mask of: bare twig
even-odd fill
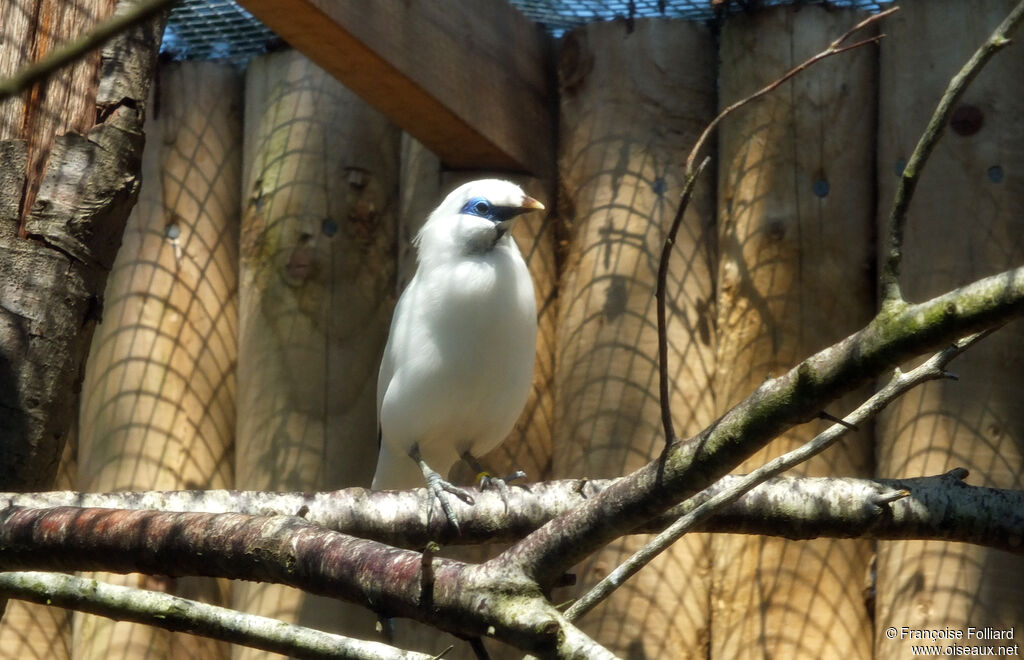
[[[954,343],[905,375],[897,369],[889,383],[850,414],[840,423],[834,424],[809,442],[772,460],[739,479],[676,521],[610,573],[570,607],[565,614],[569,620],[575,620],[596,606],[628,579],[697,525],[723,507],[732,503],[758,485],[822,452],[848,433],[853,425],[864,422],[912,388],[924,382],[945,378],[944,366],[951,360],[992,331],[983,331]],[[883,495],[882,500],[890,502],[905,496],[907,492],[899,490]]]
[[[689,204],[696,181],[708,164],[710,157],[706,158],[694,168],[694,163],[710,136],[724,118],[745,105],[771,92],[788,80],[815,64],[829,57],[879,41],[885,35],[879,35],[845,45],[841,45],[859,31],[898,10],[897,6],[864,19],[834,41],[823,51],[806,60],[760,90],[726,107],[708,124],[695,143],[686,161],[684,185],[679,204],[664,243],[659,264],[656,289],[659,365],[659,388],[661,415],[666,447],[676,439],[673,426],[669,396],[670,387],[667,361],[668,353],[666,299],[666,286],[669,261],[676,237],[686,210]]]
[[[760,90],[728,106],[705,128],[692,149],[686,163],[686,173],[690,174],[694,168],[694,163],[710,136],[724,118],[741,107],[769,93],[791,78],[813,65],[829,57],[872,43],[878,42],[885,35],[879,35],[844,46],[840,45],[858,32],[868,26],[898,11],[899,7],[895,7],[868,17],[856,25],[830,44],[825,50],[806,60]]]
[[[25,572],[0,573],[0,594],[37,603],[57,606],[107,617],[120,621],[131,621],[175,631],[181,631],[227,642],[287,655],[298,655],[305,658],[341,658],[430,660],[431,655],[398,649],[381,643],[359,640],[286,623],[270,618],[240,612],[163,593],[137,589],[59,573]]]
[[[970,59],[950,81],[931,118],[901,174],[888,220],[887,241],[885,259],[880,276],[882,309],[886,309],[903,302],[899,279],[903,237],[909,205],[924,166],[943,132],[954,105],[960,98],[970,83],[992,57],[1009,43],[1009,36],[1024,18],[1024,0],[1022,0],[1000,24],[991,35],[976,51]]]
[[[123,13],[113,16],[81,37],[63,45],[49,53],[39,61],[23,68],[15,75],[0,82],[0,102],[23,92],[34,84],[43,80],[56,71],[80,58],[89,52],[102,46],[110,40],[125,31],[151,18],[175,4],[178,0],[148,0],[135,5]]]
[[[673,425],[669,394],[666,287],[669,262],[675,241],[682,219],[691,199],[696,182],[710,161],[710,157],[704,159],[694,172],[687,173],[679,204],[664,243],[658,268],[656,288],[656,300],[658,335],[659,369],[659,391],[661,415],[665,438],[666,447],[676,439]]]

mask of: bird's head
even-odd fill
[[[543,204],[524,193],[520,187],[510,182],[496,179],[486,179],[471,182],[456,188],[429,217],[419,234],[420,256],[422,261],[425,251],[449,252],[454,250],[462,254],[482,253],[493,249],[509,230],[517,217],[526,212],[545,209]]]

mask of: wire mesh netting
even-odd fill
[[[744,6],[788,4],[813,4],[808,0],[733,0],[728,3],[709,0],[508,0],[531,19],[543,25],[553,34],[557,36],[567,30],[589,22],[624,19],[663,17],[672,18],[682,18],[701,21],[714,19],[717,10],[716,5],[731,11],[742,10]],[[830,4],[835,6],[858,7],[877,12],[882,4],[887,4],[893,0],[833,0]]]
[[[277,42],[277,37],[256,18],[232,0],[182,0],[172,12],[164,37],[162,51],[175,59],[225,59],[242,65],[252,56],[265,52]],[[542,26],[554,36],[561,36],[565,31],[587,23],[599,21],[661,17],[706,21],[715,18],[716,10],[711,0],[508,0],[528,17]],[[784,4],[821,4],[813,0],[734,0],[714,4],[728,7],[732,11],[742,10],[744,6]],[[833,0],[830,5],[856,7],[876,12],[893,0]]]
[[[277,36],[257,19],[232,0],[182,0],[172,11],[163,38],[161,51],[175,59],[190,60],[195,59],[202,60],[225,59],[242,65],[252,56],[265,52]]]

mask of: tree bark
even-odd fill
[[[120,242],[123,227],[138,194],[143,115],[164,21],[161,17],[112,41],[101,52],[89,56],[18,98],[0,105],[0,186],[6,192],[0,199],[0,413],[6,422],[0,426],[0,484],[6,490],[32,490],[51,486],[77,401],[78,384],[95,323],[102,313],[102,292]],[[7,2],[0,23],[8,36],[0,40],[0,71],[9,72],[49,51],[55,42],[83,33],[113,9],[109,0],[70,4],[64,2]],[[120,9],[135,3],[123,0]]]
[[[903,253],[901,285],[907,299],[913,301],[1024,262],[1024,154],[1020,149],[1024,136],[1020,119],[1024,114],[1024,62],[1020,43],[1013,43],[1007,52],[996,56],[968,87],[923,173],[909,212]],[[1020,397],[1024,382],[1024,330],[1019,321],[1005,327],[957,360],[952,369],[960,380],[929,383],[898,402],[880,418],[878,429],[878,475],[904,478],[966,466],[971,485],[1024,489],[1024,408]],[[888,626],[960,630],[966,635],[968,627],[1017,628],[1016,640],[983,642],[987,644],[1020,643],[1024,609],[1024,562],[1019,555],[970,545],[933,541],[879,542],[876,658],[906,658],[912,641],[893,641],[883,633]],[[881,87],[878,163],[879,217],[885,223],[899,176],[948,81],[1016,3],[1006,0],[963,3],[948,0],[906,1],[886,25],[880,65]],[[964,639],[953,642],[968,647],[979,642]]]
[[[825,61],[727,119],[720,130],[719,188],[718,352],[715,391],[720,415],[764,382],[867,323],[874,313],[872,167],[875,95],[874,52],[868,47]],[[870,542],[853,540],[790,541],[748,536],[714,536],[711,545],[714,578],[711,657],[723,659],[759,655],[790,658],[869,657],[871,652],[869,611],[863,594],[872,550]],[[861,12],[807,6],[774,8],[728,18],[722,34],[721,107],[758,90],[825,46],[864,16]],[[807,475],[869,476],[871,449],[869,434],[861,431],[799,467]],[[773,457],[808,441],[828,424],[823,422],[794,428],[742,464],[736,472],[748,472]],[[839,416],[871,393],[863,389],[834,403],[829,411]]]
[[[657,334],[654,294],[659,254],[679,201],[685,157],[702,129],[713,118],[715,69],[711,34],[701,26],[677,21],[642,20],[629,27],[622,23],[595,23],[572,32],[563,40],[559,69],[561,99],[559,160],[561,183],[559,213],[570,224],[569,252],[559,294],[560,305],[556,344],[554,476],[613,477],[628,473],[659,454],[664,444],[658,397]],[[653,657],[704,657],[708,642],[707,536],[691,535],[661,557],[580,622],[583,630],[619,655]],[[686,438],[712,421],[714,411],[711,381],[714,372],[712,179],[701,180],[677,241],[668,280],[669,375],[676,432]],[[592,585],[642,544],[644,538],[624,538],[615,542],[578,567],[579,590]],[[555,602],[568,600],[572,593],[555,594]]]

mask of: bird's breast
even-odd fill
[[[485,451],[508,435],[525,402],[531,385],[536,343],[536,307],[531,278],[521,258],[515,259],[469,260],[418,274],[405,311],[410,314],[407,332],[392,338],[396,370],[387,392],[381,415],[385,438],[407,443],[415,439],[425,454],[456,439],[462,449]]]

